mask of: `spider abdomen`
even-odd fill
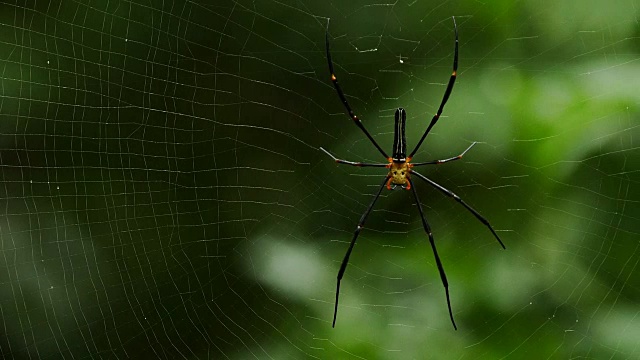
[[[395,120],[394,139],[393,152],[392,157],[395,161],[400,162],[404,162],[406,158],[406,138],[405,133],[406,115],[406,111],[400,107],[395,112]]]

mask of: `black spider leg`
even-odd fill
[[[379,163],[363,163],[350,161],[339,159],[337,158],[328,151],[321,147],[320,146],[320,150],[321,150],[332,158],[336,163],[349,165],[359,167],[387,167],[389,166],[388,162],[387,164]]]
[[[418,150],[429,133],[440,117],[442,113],[444,107],[449,98],[453,88],[456,78],[457,74],[458,60],[458,35],[457,26],[455,21],[455,17],[453,17],[454,26],[455,34],[455,45],[453,65],[453,71],[451,75],[446,89],[442,100],[437,112],[433,117],[428,127],[418,143],[414,149],[409,156],[409,158],[412,158]]]
[[[332,82],[342,102],[346,109],[349,116],[354,122],[365,134],[371,142],[379,151],[387,160],[389,157],[377,143],[366,129],[359,118],[355,115],[346,98],[339,84],[335,75],[333,64],[330,51],[329,40],[329,22],[327,22],[326,35],[326,54]]]
[[[432,233],[423,211],[416,189],[412,182],[408,179],[419,211],[424,229],[428,235],[430,244],[434,255],[440,276],[445,290],[448,307],[450,318],[455,330],[457,329],[453,315],[451,305],[447,278],[442,264],[438,254]]]
[[[431,180],[419,173],[415,171],[411,170],[411,174],[415,174],[415,175],[429,184],[447,196],[451,197],[461,204],[477,218],[481,222],[486,226],[487,226],[497,240],[499,242],[503,249],[507,249],[493,228],[490,224],[488,220],[481,215],[474,209],[463,201],[459,196],[447,189]]]
[[[430,161],[417,163],[411,163],[412,166],[430,165],[435,164],[440,164],[444,163],[461,159],[476,143],[477,142],[473,142],[469,147],[460,154],[454,157],[449,158],[447,159]]]
[[[333,321],[332,327],[335,327],[336,318],[337,316],[339,293],[341,280],[348,264],[349,258],[353,249],[354,245],[365,222],[375,203],[379,197],[387,182],[390,177],[387,176],[380,187],[369,206],[361,217],[353,236],[352,240],[348,249],[345,255],[341,264],[340,269],[337,276],[337,281],[336,296],[334,312]]]

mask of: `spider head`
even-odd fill
[[[389,180],[386,187],[390,190],[392,185],[399,185],[408,190],[411,188],[408,180],[410,171],[410,168],[413,166],[408,162],[397,162],[391,161],[388,166],[389,170],[388,177],[389,175]]]

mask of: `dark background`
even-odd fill
[[[227,1],[205,2],[167,1],[4,1],[0,3],[0,333],[0,351],[6,359],[109,358],[361,359],[410,358],[636,358],[640,352],[640,290],[637,284],[640,249],[639,7],[634,1],[508,1],[392,2]],[[384,170],[339,166],[317,149],[322,146],[340,157],[356,161],[384,161],[346,115],[330,83],[324,51],[325,28],[329,17],[335,69],[352,106],[382,147],[391,151],[394,108],[406,108],[409,149],[416,143],[438,105],[450,74],[453,51],[453,15],[457,19],[460,41],[459,77],[444,114],[415,158],[415,162],[455,156],[475,141],[479,143],[460,161],[422,169],[422,173],[455,192],[491,221],[508,248],[502,251],[489,231],[459,205],[417,180],[416,184],[448,276],[458,332],[450,324],[442,285],[412,197],[405,190],[384,191],[355,248],[343,283],[337,327],[331,328],[336,274],[356,224],[384,175]]]

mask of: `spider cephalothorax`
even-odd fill
[[[405,162],[397,162],[391,161],[388,165],[389,171],[388,176],[389,178],[386,185],[387,189],[391,190],[393,185],[397,185],[401,186],[407,190],[411,190],[411,185],[409,179],[410,170],[413,165],[407,161]]]
[[[411,174],[416,176],[445,195],[454,199],[469,211],[489,229],[503,248],[506,248],[495,231],[486,219],[454,193],[412,169],[416,166],[440,164],[460,159],[475,143],[471,144],[465,151],[458,155],[450,158],[417,163],[411,163],[411,160],[418,150],[432,128],[437,122],[450,95],[457,76],[458,54],[458,34],[454,17],[455,44],[453,66],[453,70],[439,108],[416,146],[409,156],[406,155],[406,140],[405,133],[406,113],[403,108],[398,108],[395,113],[394,143],[392,156],[390,158],[373,138],[351,108],[336,78],[329,48],[329,36],[327,23],[326,42],[326,51],[330,74],[330,78],[338,94],[350,117],[382,155],[387,159],[388,163],[363,163],[344,160],[337,158],[323,148],[319,148],[334,159],[338,163],[361,167],[384,167],[390,169],[369,206],[362,216],[357,226],[348,249],[342,261],[337,278],[336,296],[333,321],[333,326],[335,326],[341,280],[344,274],[352,251],[359,234],[370,212],[385,186],[389,189],[399,186],[412,191],[424,229],[428,236],[441,279],[445,290],[449,313],[452,324],[457,330],[451,307],[446,275],[438,254],[431,230],[423,211],[422,206],[415,189],[412,185]]]

